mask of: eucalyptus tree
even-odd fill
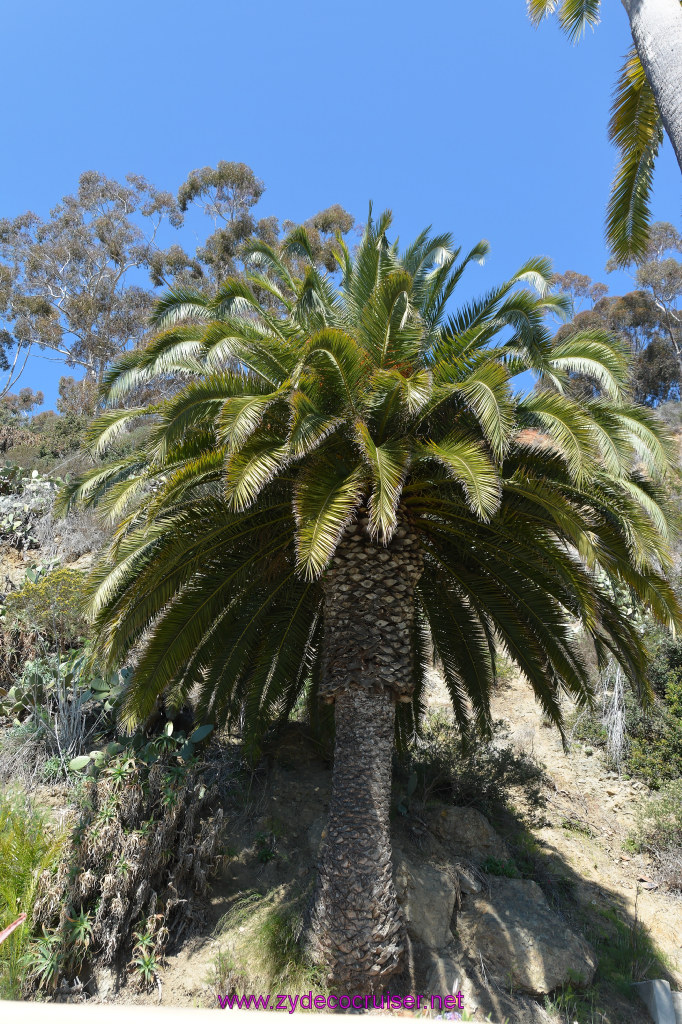
[[[42,351],[83,374],[83,383],[66,377],[62,387],[79,406],[88,409],[106,366],[124,350],[141,344],[148,329],[149,316],[160,289],[186,284],[212,294],[226,275],[242,273],[241,250],[253,237],[275,244],[283,234],[277,217],[255,217],[254,210],[266,188],[247,164],[221,161],[215,166],[192,171],[176,195],[159,189],[139,175],[130,174],[121,182],[91,170],[81,174],[76,192],[66,196],[43,218],[30,211],[13,218],[0,218],[0,397],[16,388],[32,352]],[[336,203],[308,220],[319,266],[330,266],[337,230],[346,235],[353,226],[353,218]],[[193,204],[212,218],[216,230],[192,252],[176,241],[169,245],[168,228],[179,229]]]
[[[131,277],[130,271],[146,266],[161,222],[167,218],[177,226],[181,219],[173,197],[155,188],[140,176],[129,175],[124,184],[94,171],[81,174],[76,194],[65,196],[45,220],[30,211],[12,219],[0,219],[0,324],[4,323],[4,368],[9,374],[2,390],[13,388],[32,349],[48,350],[68,366],[78,368],[97,384],[107,363],[128,345],[138,343],[145,331],[153,302],[152,295]],[[138,213],[142,224],[134,221]]]
[[[91,445],[101,454],[132,421],[150,421],[149,440],[137,451],[97,467],[64,489],[60,506],[95,505],[117,525],[112,542],[92,572],[89,589],[98,658],[113,666],[135,651],[137,662],[122,708],[129,725],[145,719],[162,693],[173,703],[192,696],[202,719],[240,723],[251,746],[269,723],[287,716],[299,700],[333,703],[336,741],[329,818],[305,932],[306,948],[334,985],[356,992],[380,987],[401,966],[405,936],[392,879],[389,822],[391,763],[395,729],[408,738],[418,726],[428,668],[438,659],[462,734],[490,732],[490,702],[500,647],[516,663],[548,716],[561,727],[562,693],[583,705],[592,698],[589,671],[575,629],[582,625],[603,664],[610,655],[641,688],[647,656],[642,639],[602,581],[615,579],[665,624],[680,616],[663,570],[670,564],[665,483],[673,448],[653,416],[628,401],[626,351],[600,332],[584,332],[555,344],[545,325],[545,313],[568,310],[569,301],[553,293],[548,260],[532,259],[503,284],[448,316],[448,305],[467,265],[486,254],[483,242],[464,255],[447,235],[421,235],[402,252],[386,238],[391,215],[370,220],[355,256],[338,240],[339,280],[320,272],[305,229],[294,230],[281,249],[255,242],[246,279],[227,279],[213,298],[186,289],[171,292],[156,308],[157,337],[147,348],[125,355],[105,376],[106,409],[92,430]],[[122,408],[127,393],[171,372],[183,381],[174,397],[149,407]],[[564,388],[576,371],[599,380],[599,397],[577,401]],[[530,369],[545,387],[524,396],[514,378]]]
[[[609,126],[609,136],[619,150],[620,158],[609,200],[607,218],[607,240],[617,261],[623,263],[646,256],[650,212],[650,199],[654,164],[666,132],[672,145],[679,165],[682,171],[682,10],[679,0],[621,0],[629,20],[634,45],[624,62],[617,82]],[[594,27],[600,20],[601,0],[526,0],[530,18],[536,24],[555,13],[562,29],[573,43],[578,41],[587,26]]]

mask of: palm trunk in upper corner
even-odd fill
[[[678,0],[622,0],[630,21],[631,32],[639,57],[652,90],[667,134],[672,144],[681,170],[682,166],[682,6]]]
[[[388,548],[375,544],[366,534],[366,519],[348,529],[324,582],[324,657],[322,698],[335,703],[336,739],[332,788],[327,828],[320,852],[317,884],[307,929],[307,944],[312,957],[326,969],[329,984],[337,990],[362,993],[378,989],[401,965],[403,950],[403,924],[393,885],[389,818],[396,701],[411,699],[412,683],[411,651],[415,585],[422,570],[418,539],[403,525]]]

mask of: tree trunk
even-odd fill
[[[667,134],[672,144],[681,170],[682,166],[682,6],[678,0],[622,0],[630,21],[631,32],[639,57],[652,90]]]
[[[328,823],[320,851],[318,880],[307,928],[308,949],[313,959],[325,967],[329,986],[351,993],[371,992],[381,987],[388,976],[400,970],[404,943],[403,923],[393,886],[389,820],[396,700],[410,700],[413,688],[411,656],[415,585],[422,570],[417,538],[402,524],[388,548],[373,543],[366,533],[366,519],[348,529],[325,580],[324,628],[325,632],[322,699],[335,702],[336,744]]]

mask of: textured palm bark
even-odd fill
[[[678,0],[622,0],[630,21],[631,30],[636,49],[655,98],[667,134],[672,144],[681,170],[682,166],[682,6]]]
[[[323,700],[332,701],[341,692],[351,689],[360,689],[378,694],[391,693],[396,700],[410,700],[412,693],[411,631],[414,613],[414,588],[423,568],[418,538],[404,522],[398,527],[389,546],[385,547],[372,541],[367,532],[368,519],[362,518],[345,532],[324,582],[324,614],[325,646],[320,694]]]
[[[325,654],[322,692],[324,699],[335,702],[336,744],[328,824],[320,850],[318,880],[307,928],[308,949],[313,959],[326,968],[328,983],[336,990],[361,993],[379,989],[388,977],[400,969],[404,947],[404,926],[397,902],[392,873],[389,815],[396,700],[409,700],[412,692],[411,635],[414,611],[414,588],[421,572],[421,558],[417,539],[404,524],[387,548],[373,543],[366,533],[366,519],[348,529],[325,581]]]

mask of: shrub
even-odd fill
[[[522,877],[514,859],[503,860],[493,857],[488,857],[482,862],[481,867],[484,872],[491,875],[499,877],[516,878]]]
[[[425,720],[421,736],[398,760],[397,783],[403,794],[399,799],[398,810],[405,814],[412,800],[424,805],[434,798],[449,801],[457,805],[476,806],[485,813],[490,813],[508,805],[513,791],[521,790],[530,805],[535,807],[544,806],[543,792],[547,777],[542,766],[532,756],[506,746],[498,747],[489,742],[474,743],[463,749],[459,734],[451,721],[440,714],[433,714]]]
[[[82,554],[98,551],[103,545],[108,535],[101,523],[93,513],[86,510],[71,514],[62,519],[55,519],[50,511],[41,517],[34,527],[34,536],[44,557],[57,559],[66,562],[79,558]]]
[[[623,694],[625,745],[622,766],[628,774],[639,776],[654,790],[668,780],[682,776],[682,640],[658,630],[651,630],[652,656],[648,674],[655,697],[651,707],[644,712],[636,695],[626,688]],[[574,720],[572,732],[573,737],[596,747],[606,748],[608,739],[607,716],[602,709],[578,714]]]
[[[682,892],[682,777],[662,785],[658,793],[648,800],[640,809],[635,833],[631,839],[630,845],[639,850],[646,849],[654,856],[658,875],[664,885],[671,889]]]
[[[74,569],[58,567],[32,582],[29,577],[21,588],[7,595],[5,602],[5,619],[8,627],[41,634],[44,638],[48,650],[63,652],[80,644],[87,633],[87,625],[83,608],[84,573]]]
[[[0,539],[5,541],[18,548],[30,548],[38,546],[33,534],[36,521],[51,506],[56,488],[56,483],[34,471],[31,475],[15,464],[7,463],[0,471]]]
[[[33,908],[37,876],[44,872],[49,873],[54,867],[64,840],[64,834],[55,829],[46,818],[20,791],[0,791],[0,929],[6,926],[25,912],[30,920]],[[0,947],[0,999],[18,998],[21,994],[23,966],[22,958],[30,936],[30,924],[15,930]]]
[[[640,848],[648,848],[653,852],[682,846],[682,779],[677,779],[663,785],[658,793],[650,799],[640,808],[637,827],[637,843]]]
[[[202,919],[198,899],[205,891],[210,873],[218,864],[223,830],[221,809],[215,809],[218,789],[205,783],[202,771],[193,758],[185,764],[173,745],[169,754],[158,753],[149,765],[131,748],[112,757],[99,774],[84,781],[81,813],[72,831],[67,852],[54,875],[46,873],[41,877],[33,919],[43,930],[43,939],[33,943],[31,964],[26,983],[28,989],[53,988],[61,978],[73,979],[87,961],[91,967],[115,965],[128,968],[142,985],[153,980],[171,935],[177,942],[192,923]],[[54,968],[46,974],[43,969],[46,957]]]
[[[246,893],[219,923],[216,930],[218,936],[227,946],[227,950],[219,952],[214,965],[213,987],[217,994],[232,992],[272,994],[283,992],[307,992],[312,990],[314,995],[327,994],[322,971],[308,963],[299,942],[307,902],[306,893],[292,893],[283,885],[264,896],[257,892]]]
[[[89,670],[84,650],[64,660],[55,655],[26,660],[19,681],[0,695],[0,715],[13,718],[16,723],[31,727],[41,750],[34,744],[26,743],[26,756],[33,755],[34,762],[38,761],[41,753],[47,756],[47,763],[40,765],[40,773],[63,778],[67,776],[70,761],[77,755],[82,755],[91,740],[114,734],[117,708],[130,672],[126,668],[111,673],[105,678]],[[0,760],[0,775],[5,767],[5,749]]]
[[[682,639],[672,637],[668,634],[660,634],[654,638],[655,654],[649,669],[649,678],[657,698],[652,708],[644,715],[635,707],[630,707],[628,713],[628,730],[631,736],[630,752],[625,764],[631,773],[641,776],[654,790],[667,780],[682,776]]]

